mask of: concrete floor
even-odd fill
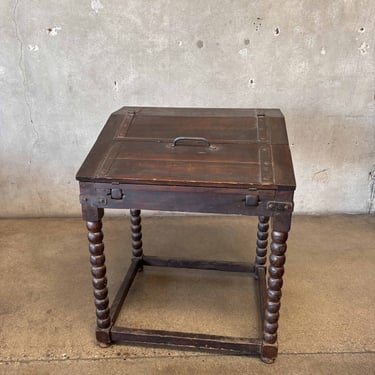
[[[96,346],[94,336],[95,317],[84,223],[79,219],[48,219],[0,220],[1,245],[0,282],[0,374],[97,374],[106,372],[112,374],[189,374],[193,373],[220,374],[375,374],[375,321],[374,317],[375,263],[375,216],[343,216],[295,216],[288,243],[287,259],[279,333],[280,354],[274,365],[265,365],[257,358],[128,346],[116,346],[101,350]],[[229,335],[251,335],[260,329],[252,308],[254,297],[251,278],[210,271],[148,269],[136,279],[120,318],[127,326],[193,331]],[[209,216],[169,216],[163,217],[147,217],[143,219],[145,253],[156,255],[172,255],[178,250],[180,256],[243,261],[252,260],[256,227],[256,218]],[[130,261],[128,218],[105,218],[104,227],[109,285],[112,297]]]

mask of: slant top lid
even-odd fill
[[[180,108],[124,107],[111,115],[90,152],[76,176],[79,181],[132,183],[141,184],[223,187],[250,187],[262,189],[279,188],[289,190],[295,190],[295,182],[285,123],[282,113],[276,109],[214,109]]]

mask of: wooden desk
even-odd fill
[[[287,237],[291,223],[295,182],[285,123],[282,113],[276,109],[212,109],[124,107],[111,115],[78,173],[83,218],[87,223],[97,320],[96,336],[99,343],[105,345],[118,342],[165,345],[249,354],[259,354],[264,362],[272,363],[277,355],[277,333]],[[177,332],[132,329],[116,326],[116,319],[138,270],[146,266],[190,268],[252,273],[256,279],[260,292],[260,307],[263,324],[263,338],[239,338]],[[177,258],[169,259],[143,255],[140,209],[168,211],[250,215],[259,217],[255,263],[246,263],[219,261],[212,262]],[[130,209],[133,256],[129,269],[110,309],[108,295],[102,228],[102,219],[105,208]],[[269,217],[273,218],[269,262],[267,267]]]

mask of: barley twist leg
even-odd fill
[[[258,221],[257,241],[256,244],[256,255],[255,264],[257,269],[260,266],[265,266],[266,262],[267,251],[268,241],[269,219],[269,216],[259,216]]]
[[[131,229],[132,247],[132,253],[133,259],[143,259],[143,248],[142,237],[141,214],[141,210],[137,209],[131,209],[130,212]],[[140,264],[138,270],[143,271],[142,263],[138,263]]]
[[[96,309],[97,323],[97,338],[100,345],[106,346],[110,343],[108,331],[110,327],[110,314],[108,294],[106,272],[103,237],[101,218],[97,221],[87,221],[88,236],[91,268],[92,277],[93,277],[92,281],[94,289],[94,293]]]
[[[283,279],[285,258],[285,254],[287,247],[286,243],[288,236],[288,232],[272,231],[272,241],[270,247],[270,265],[268,269],[268,282],[266,304],[264,319],[263,334],[263,339],[262,360],[267,363],[272,363],[275,359],[277,355],[277,334],[279,315],[281,294],[281,290],[283,283]]]

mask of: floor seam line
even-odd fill
[[[177,358],[182,359],[186,359],[208,357],[217,357],[223,355],[217,354],[199,354],[190,356],[184,355],[172,355],[150,356],[137,356],[123,357],[119,356],[111,357],[102,357],[100,358],[96,357],[74,358],[68,358],[40,359],[34,359],[4,360],[0,359],[0,364],[11,363],[38,363],[65,362],[90,361],[113,360],[124,361],[129,360],[133,360],[156,359],[156,358],[163,359],[168,358],[175,359]],[[292,355],[290,356],[317,355],[348,355],[375,354],[375,351],[363,351],[359,352],[315,352],[293,353],[279,353],[279,356],[285,356]],[[257,356],[241,356],[233,355],[236,357],[249,358],[257,358]]]
[[[278,356],[287,355],[333,355],[358,354],[375,354],[375,352],[374,350],[370,350],[368,351],[352,351],[332,352],[302,352],[298,353],[290,352],[280,352],[279,351]]]

